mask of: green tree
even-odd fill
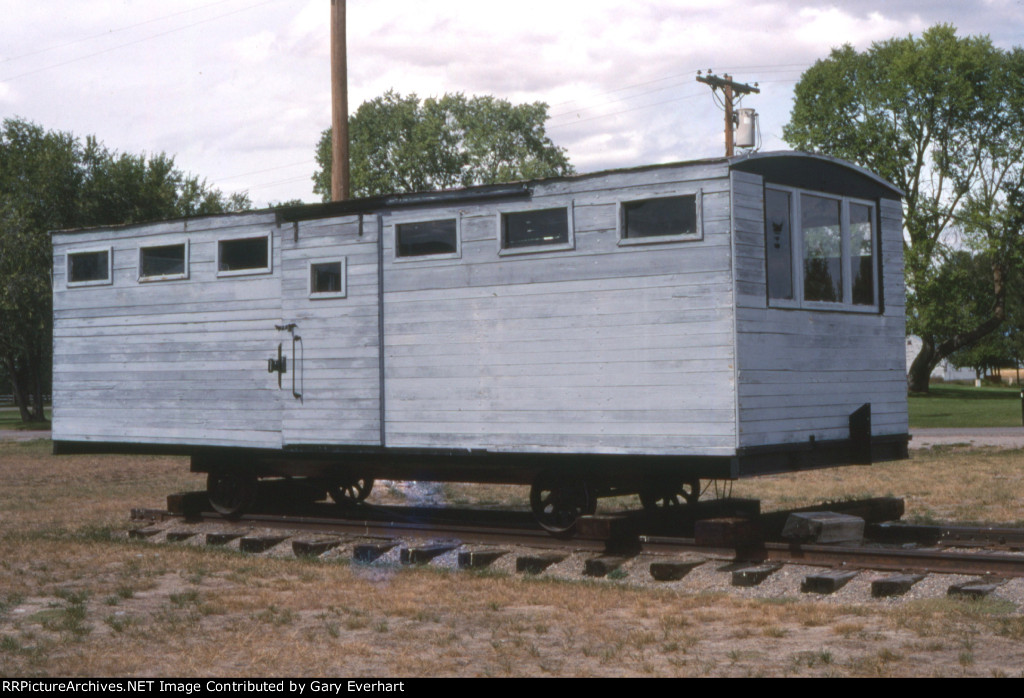
[[[918,37],[896,38],[874,44],[862,54],[846,44],[805,72],[796,88],[794,107],[783,133],[787,142],[797,148],[844,158],[871,169],[904,191],[904,248],[908,302],[908,330],[922,338],[923,345],[907,376],[910,391],[927,391],[928,377],[938,362],[996,330],[1006,317],[1006,279],[1008,271],[1021,260],[1024,187],[1024,53],[1018,48],[1008,51],[995,48],[987,37],[958,37],[953,27],[939,24]],[[942,262],[955,247],[971,249],[990,261],[986,276],[991,292],[991,305],[953,332],[943,316],[947,305],[940,301],[952,292],[940,285]]]
[[[565,175],[575,173],[564,149],[556,146],[544,133],[548,105],[539,103],[517,105],[489,96],[466,97],[461,94],[447,94],[439,99],[429,98],[422,102],[416,95],[403,96],[389,90],[385,95],[362,104],[349,120],[351,185],[353,196],[371,196],[402,192],[427,191]],[[326,129],[317,147],[318,170],[314,174],[314,191],[326,201],[330,200],[332,163],[331,130]]]
[[[44,420],[43,395],[50,385],[52,332],[51,246],[50,231],[84,226],[109,225],[247,209],[251,207],[246,194],[227,196],[174,167],[173,158],[162,154],[150,157],[121,154],[109,150],[91,136],[83,143],[71,134],[47,131],[34,123],[9,118],[0,127],[0,370],[5,373],[26,422]]]

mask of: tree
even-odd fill
[[[429,98],[422,102],[414,94],[406,97],[389,90],[385,95],[362,104],[350,120],[350,171],[353,196],[369,196],[403,192],[426,191],[565,175],[575,173],[564,149],[555,146],[545,134],[544,125],[547,118],[547,105],[540,103],[516,105],[490,96],[466,97],[461,94],[447,94],[439,99]],[[332,162],[331,133],[330,129],[324,131],[317,148],[318,169],[314,175],[314,192],[329,200]]]
[[[955,352],[948,359],[954,366],[975,368],[979,378],[991,369],[1015,366],[1019,360],[1024,359],[1024,277],[1024,269],[1015,266],[1009,270],[1006,280],[1006,317],[999,329],[981,338],[976,342]],[[944,263],[939,273],[939,283],[954,289],[945,302],[945,317],[951,326],[946,333],[951,335],[970,327],[973,319],[984,314],[993,304],[993,291],[987,276],[992,264],[985,254],[973,255],[966,251],[956,251]]]
[[[43,395],[50,383],[52,335],[51,243],[49,232],[57,229],[136,222],[251,208],[247,195],[227,196],[175,168],[172,158],[163,154],[150,157],[113,153],[91,136],[83,143],[71,134],[47,131],[27,121],[7,119],[0,129],[0,371],[5,372],[25,422],[44,420]]]
[[[940,361],[996,330],[1006,317],[1006,275],[1022,256],[1024,177],[1024,55],[1018,47],[1008,52],[994,47],[987,37],[957,37],[954,27],[939,24],[918,37],[896,38],[874,44],[862,54],[847,44],[807,70],[796,87],[793,112],[782,134],[793,147],[848,159],[877,173],[904,191],[904,237],[909,331],[922,337],[922,348],[908,372],[908,389],[927,392],[928,375]],[[939,283],[943,259],[957,246],[984,254],[990,265],[985,275],[992,292],[990,307],[954,332],[942,316],[944,304],[939,301],[951,293]]]

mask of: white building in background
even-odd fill
[[[931,377],[948,381],[964,380],[973,381],[977,378],[973,368],[956,368],[947,360],[943,360],[932,370]],[[912,363],[922,348],[922,341],[918,336],[911,335],[906,338],[906,364],[908,373]]]

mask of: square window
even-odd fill
[[[439,220],[399,224],[395,226],[396,234],[396,257],[411,257],[435,255],[458,255],[458,232],[456,218]]]
[[[686,195],[627,202],[622,203],[622,239],[634,239],[658,237],[683,237],[698,238],[697,195]]]
[[[244,274],[265,273],[271,271],[270,260],[270,236],[265,236],[225,240],[218,241],[218,275],[237,275]]]
[[[561,246],[566,247],[571,246],[568,210],[564,208],[552,208],[502,214],[501,249],[518,249],[543,246]]]
[[[85,285],[103,285],[112,283],[112,251],[110,247],[105,249],[72,251],[67,254],[67,282],[68,286]]]
[[[188,277],[188,247],[186,242],[180,244],[146,247],[140,248],[139,273],[140,281],[146,280],[150,281],[159,280],[182,279]]]
[[[338,261],[318,262],[310,264],[309,291],[311,298],[333,298],[346,297],[346,269],[345,260]]]

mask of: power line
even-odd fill
[[[246,177],[252,175],[294,167],[301,166],[307,166],[312,164],[316,164],[316,159],[311,160],[268,168],[225,177],[218,178],[218,181],[222,181]]]
[[[104,32],[61,44],[38,49],[31,52],[3,59],[0,63],[5,63],[64,48],[88,41],[105,37],[134,28],[203,10],[235,0],[219,0],[209,4],[154,18],[122,27],[111,29]]]
[[[674,102],[690,99],[701,96],[700,94],[691,94],[641,106],[608,114],[603,114],[585,118],[569,121],[559,124],[548,125],[548,128],[559,128],[597,119],[614,117],[623,114],[655,107]]]
[[[111,52],[130,46],[145,42],[210,22],[247,11],[276,2],[278,0],[265,0],[246,7],[155,34],[72,59],[7,77],[0,78],[0,82],[11,81],[42,72],[67,65]]]

